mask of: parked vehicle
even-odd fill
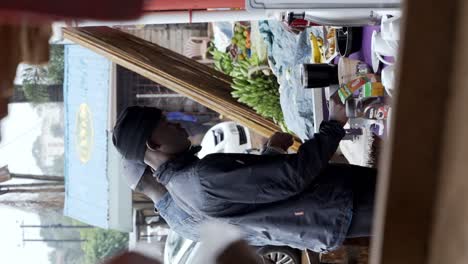
[[[198,154],[198,158],[202,158],[207,155],[213,153],[245,153],[252,148],[252,146],[249,129],[234,122],[231,121],[218,124],[209,129],[203,138],[201,143],[202,149]]]
[[[166,241],[164,257],[164,264],[191,264],[197,254],[201,244],[184,238],[180,236],[175,232],[171,231]],[[257,253],[275,264],[301,264],[301,251],[287,247],[264,246],[266,247],[255,247]]]

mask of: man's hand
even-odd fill
[[[277,132],[271,136],[267,143],[268,148],[269,147],[273,147],[281,149],[285,151],[287,151],[293,144],[294,143],[293,136],[287,133],[283,133]]]
[[[346,111],[345,107],[341,102],[339,98],[338,93],[336,93],[330,97],[329,104],[329,120],[338,122],[343,126],[347,123],[348,119],[346,115]]]

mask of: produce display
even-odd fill
[[[250,27],[239,22],[234,24],[234,35],[231,39],[231,54],[236,58],[243,60],[251,55],[250,52],[251,52]]]
[[[212,45],[210,48],[210,52],[213,57],[215,68],[215,69],[224,73],[228,75],[233,71],[234,67],[234,63],[232,58],[230,54],[225,52],[222,52],[217,49]]]
[[[238,101],[252,107],[256,112],[265,117],[273,119],[274,122],[281,126],[282,130],[287,131],[286,127],[284,123],[284,119],[279,100],[279,85],[275,76],[271,74],[269,69],[265,69],[265,67],[258,66],[258,60],[255,55],[247,60],[241,60],[235,63],[235,67],[230,74],[233,78],[233,84],[231,87],[235,90],[231,93],[234,98],[238,98]]]
[[[224,52],[217,50],[213,45],[210,51],[214,60],[215,68],[220,71],[231,76],[233,80],[232,86],[233,90],[231,94],[235,98],[241,103],[245,104],[252,108],[259,114],[264,117],[272,119],[276,123],[285,131],[287,131],[280,103],[279,94],[279,85],[275,76],[271,72],[270,68],[264,62],[259,60],[257,55],[250,52],[250,36],[249,27],[236,23],[234,30],[235,34],[231,40],[232,44],[230,52]]]
[[[332,61],[338,54],[336,47],[336,29],[331,27],[325,26],[313,26],[309,35],[310,38],[312,54],[311,63],[328,63]]]

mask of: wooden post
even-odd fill
[[[430,262],[430,247],[434,217],[437,207],[438,190],[440,182],[446,175],[440,175],[441,161],[448,158],[443,151],[443,138],[446,131],[446,120],[455,114],[459,117],[457,122],[466,124],[466,106],[463,112],[447,112],[450,94],[461,94],[460,90],[466,91],[466,82],[455,87],[451,82],[451,76],[455,70],[453,60],[463,50],[465,64],[463,68],[466,72],[466,44],[456,47],[452,44],[457,38],[464,37],[465,31],[455,34],[457,16],[466,16],[467,12],[462,15],[457,5],[463,0],[434,0],[430,2],[422,0],[407,1],[404,19],[405,25],[403,31],[397,76],[398,89],[395,96],[395,104],[389,142],[386,147],[379,173],[377,208],[371,254],[371,263],[388,264],[458,263],[468,263],[468,258],[447,260],[440,256],[439,261]],[[466,254],[466,234],[464,244],[454,244],[450,250],[456,254]],[[465,199],[453,200],[451,209],[456,211],[466,207],[466,194]],[[454,239],[445,233],[444,240],[439,244],[448,247],[448,242]],[[459,143],[467,147],[466,135],[458,135]],[[421,29],[428,29],[434,34],[422,34]],[[452,229],[454,225],[446,225],[444,231]],[[465,169],[463,176],[465,183],[468,179]],[[467,188],[457,195],[468,192]],[[466,156],[460,162],[466,163]],[[458,235],[463,236],[460,229]]]
[[[252,109],[236,101],[231,95],[231,77],[170,50],[161,47],[155,44],[121,31],[107,27],[89,27],[87,28],[67,28],[63,29],[64,37],[92,50],[106,57],[112,61],[187,97],[255,131],[262,136],[269,137],[274,133],[281,130],[274,122],[259,115]],[[297,149],[301,143],[297,139],[293,148]]]
[[[468,124],[467,120],[468,106],[468,52],[467,48],[468,40],[468,4],[467,0],[458,0],[458,4],[454,9],[456,21],[452,24],[446,24],[446,30],[456,29],[453,33],[454,42],[446,41],[450,45],[445,47],[454,51],[452,70],[448,76],[450,80],[445,88],[449,94],[446,111],[445,122],[439,125],[440,131],[443,135],[443,146],[439,154],[440,169],[438,172],[437,201],[433,215],[431,239],[428,251],[429,255],[429,264],[447,263],[456,264],[468,263],[468,208],[467,204],[468,198]]]

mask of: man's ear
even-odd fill
[[[154,143],[149,141],[147,141],[146,144],[146,146],[149,150],[154,152],[159,150],[160,146],[160,145]]]

